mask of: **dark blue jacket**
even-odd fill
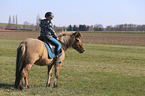
[[[46,19],[43,19],[43,21],[42,19],[40,24],[41,30],[40,35],[48,38],[54,37],[56,40],[58,37],[55,31],[54,31],[52,22]]]

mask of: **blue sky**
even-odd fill
[[[50,11],[54,13],[55,17],[53,20],[54,25],[59,26],[67,26],[71,24],[72,25],[77,24],[75,25],[84,24],[89,25],[102,24],[104,27],[108,25],[125,24],[123,23],[131,24],[129,23],[138,24],[145,24],[145,0],[1,0],[0,3],[0,23],[8,23],[9,15],[14,16],[12,15],[17,15],[19,24],[23,24],[26,20],[27,21],[32,24],[36,24],[36,18],[38,14],[39,14],[41,18],[44,18],[45,12]]]

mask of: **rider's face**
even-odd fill
[[[50,21],[54,18],[50,17],[46,17],[46,19],[48,19]]]

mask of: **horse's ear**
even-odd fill
[[[78,38],[82,37],[81,33],[78,31],[74,33],[74,35],[77,39]]]

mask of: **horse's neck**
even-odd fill
[[[65,45],[64,43],[61,43],[63,50],[66,51],[68,49]]]
[[[65,36],[66,37],[62,37],[62,40],[61,38],[60,42],[65,52],[70,46],[71,48],[72,43],[72,39],[71,39],[69,35],[69,37]]]

